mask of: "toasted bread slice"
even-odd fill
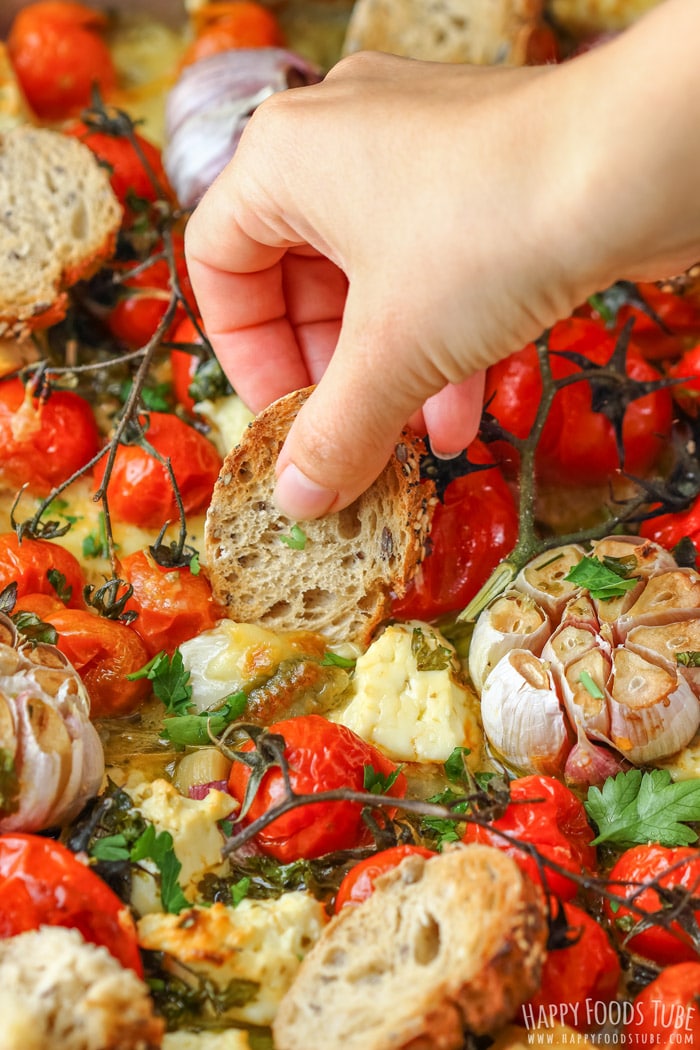
[[[330,1046],[353,1050],[456,1050],[464,1045],[465,1031],[483,1035],[496,1030],[511,1018],[519,1005],[537,991],[545,954],[547,927],[542,893],[508,856],[490,846],[459,846],[429,860],[416,855],[405,859],[398,868],[378,880],[373,895],[359,906],[348,905],[332,920],[304,961],[295,980],[281,1004],[273,1028],[276,1050],[326,1050]]]
[[[215,597],[236,621],[259,624],[278,631],[305,629],[321,633],[332,642],[353,641],[366,645],[375,627],[390,614],[390,590],[400,596],[423,555],[434,503],[432,484],[419,481],[419,456],[424,444],[417,437],[404,433],[389,464],[375,484],[348,508],[315,521],[304,522],[302,530],[291,531],[295,524],[278,511],[273,501],[276,460],[294,418],[311,391],[309,387],[280,399],[259,415],[249,427],[241,443],[227,455],[212,497],[205,530],[208,567]]]
[[[660,0],[548,0],[548,9],[556,23],[566,30],[576,35],[591,35],[599,33],[620,31],[660,2]]]
[[[109,183],[109,175],[86,146],[74,139],[55,131],[20,125],[0,134],[0,336],[17,335],[55,323],[64,315],[67,303],[66,289],[80,279],[91,275],[113,252],[122,212]]]
[[[531,38],[542,26],[543,0],[357,0],[350,19],[344,44],[345,54],[360,50],[375,50],[418,59],[488,65],[525,65],[528,59]]]

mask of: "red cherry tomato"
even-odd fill
[[[194,378],[200,359],[195,355],[183,350],[174,349],[169,352],[172,374],[173,390],[178,401],[190,414],[194,409],[194,401],[189,392],[189,388]],[[201,343],[201,339],[194,324],[189,318],[185,318],[177,327],[173,333],[172,341],[178,343]]]
[[[671,1050],[680,1046],[700,1046],[700,962],[686,962],[669,966],[636,997],[632,1006],[632,1016],[624,1031],[627,1046],[653,1046],[661,1050]]]
[[[97,85],[103,94],[109,94],[116,84],[116,71],[108,48],[100,33],[106,25],[106,17],[97,11],[72,0],[41,0],[21,8],[15,18],[7,42],[8,52],[24,94],[36,114],[43,120],[58,120],[74,114],[90,104],[93,85]]]
[[[394,774],[396,766],[348,728],[312,714],[281,721],[270,726],[268,731],[283,735],[292,789],[298,794],[314,794],[342,787],[363,791],[364,767],[371,766],[385,777]],[[353,848],[362,840],[365,830],[361,816],[361,805],[339,800],[300,806],[275,820],[255,837],[260,849],[284,863],[302,858],[311,859],[336,850]],[[249,823],[265,813],[284,798],[284,782],[279,769],[275,768],[265,774],[244,822]],[[228,782],[230,793],[242,803],[250,776],[250,769],[240,761],[234,761]],[[402,798],[406,789],[405,777],[400,773],[388,793]],[[252,742],[248,742],[241,750],[252,751]]]
[[[127,677],[148,663],[149,653],[138,635],[123,623],[101,617],[86,610],[65,609],[61,611],[45,611],[43,619],[58,631],[57,646],[77,670],[90,696],[92,717],[98,718],[123,716],[135,712],[152,691],[147,679],[129,681]]]
[[[531,1028],[537,1019],[544,1016],[555,1017],[558,1022],[569,1025],[583,1032],[599,1027],[606,1020],[599,1004],[607,1004],[616,997],[621,974],[619,958],[603,928],[583,909],[567,901],[562,905],[568,926],[579,938],[569,946],[549,951],[545,961],[539,990],[520,1010],[520,1020]]]
[[[681,887],[696,896],[700,895],[700,851],[689,847],[664,847],[657,845],[640,845],[627,850],[618,860],[609,873],[610,889],[624,898],[633,898],[635,907],[645,912],[656,912],[662,910],[663,902],[653,886],[639,892],[639,884],[654,880],[663,888]],[[612,927],[629,950],[663,965],[686,961],[698,961],[698,953],[679,924],[673,924],[671,931],[657,925],[653,925],[627,940],[627,934],[640,916],[625,905],[617,907],[606,900],[605,910]],[[695,912],[696,921],[700,923],[700,909]]]
[[[406,856],[417,855],[427,858],[435,856],[435,852],[417,845],[407,844],[392,847],[377,853],[361,861],[350,870],[341,882],[335,902],[335,913],[338,914],[345,905],[362,903],[373,893],[376,880],[382,875],[392,870],[400,864]]]
[[[0,836],[0,937],[9,937],[47,925],[76,928],[88,942],[103,946],[125,967],[131,968],[141,977],[143,972],[134,922],[126,906],[100,878],[61,844],[50,839],[30,834],[11,833]]]
[[[700,550],[700,497],[698,497],[686,511],[661,515],[644,522],[640,527],[640,535],[646,539],[652,540],[670,551],[683,539],[687,538],[691,540],[699,552]]]
[[[684,352],[678,362],[669,369],[669,374],[675,378],[682,378],[687,377],[687,381],[682,384],[670,388],[674,399],[688,414],[694,418],[700,414],[700,344]]]
[[[39,617],[42,621],[46,622],[46,617],[52,613],[61,612],[65,607],[59,599],[46,594],[34,593],[29,593],[17,599],[12,613],[25,612],[32,613]]]
[[[585,380],[561,389],[554,398],[537,452],[536,467],[540,480],[553,484],[575,486],[603,484],[620,467],[612,425],[603,414],[593,411],[591,389]],[[486,396],[489,411],[508,430],[522,439],[529,433],[535,418],[542,388],[536,348],[531,344],[490,368],[487,375]],[[668,390],[659,390],[628,405],[623,424],[623,441],[625,452],[625,470],[642,476],[653,466],[667,443],[672,420],[672,400]],[[616,338],[592,320],[575,317],[556,324],[551,331],[550,351],[573,351],[598,365],[607,363],[614,351]],[[659,380],[659,374],[643,357],[634,345],[630,344],[627,355],[627,375],[638,381]],[[550,359],[554,378],[561,378],[580,371],[579,367],[553,353]],[[513,463],[513,451],[499,443],[497,455]]]
[[[230,0],[206,5],[195,14],[195,39],[187,49],[183,58],[183,65],[188,65],[208,56],[230,49],[241,48],[283,47],[285,42],[279,23],[270,10],[252,0]]]
[[[463,839],[468,842],[480,842],[494,846],[510,855],[535,882],[542,882],[538,866],[529,854],[497,834],[496,829],[505,832],[523,842],[535,845],[540,853],[565,869],[574,873],[594,870],[596,863],[596,850],[591,844],[594,834],[588,822],[583,804],[567,787],[553,777],[541,775],[533,775],[513,780],[510,785],[511,801],[502,817],[493,821],[489,828],[468,825]],[[545,867],[547,889],[561,900],[568,900],[576,894],[577,886],[575,882]]]
[[[128,611],[136,611],[138,616],[131,626],[141,638],[150,658],[163,650],[170,654],[183,642],[213,627],[226,613],[213,599],[210,584],[204,575],[193,575],[189,567],[170,569],[160,567],[147,551],[139,551],[121,559],[119,574],[133,586],[133,593],[125,607]]]
[[[683,296],[663,290],[654,284],[640,283],[636,287],[642,297],[663,323],[668,331],[664,330],[656,321],[643,311],[634,307],[624,307],[619,311],[616,321],[618,331],[630,318],[634,318],[633,339],[646,358],[653,359],[675,357],[682,348],[683,339],[693,335],[700,336],[700,304],[690,296]]]
[[[58,544],[50,541],[24,538],[20,544],[15,532],[0,534],[0,591],[13,582],[17,584],[17,598],[32,594],[46,595],[58,600],[72,608],[84,608],[83,590],[86,580],[80,564],[72,554]]]
[[[45,400],[35,398],[18,378],[0,381],[0,445],[2,452],[0,459],[0,480],[5,486],[16,487],[26,485],[31,493],[42,496],[48,494],[52,488],[79,470],[95,455],[99,448],[99,434],[92,410],[87,401],[71,391],[53,390]]]
[[[512,549],[517,539],[518,516],[513,497],[498,468],[474,472],[447,484],[443,501],[436,506],[430,536],[430,552],[419,567],[403,598],[394,600],[392,610],[396,618],[430,620],[465,606],[486,581],[494,568]],[[494,463],[491,453],[480,441],[474,441],[468,451],[469,461],[475,463]]]
[[[118,448],[107,490],[111,513],[119,520],[147,528],[158,528],[167,520],[177,520],[178,512],[166,468],[145,449],[136,445],[125,445]],[[204,436],[173,414],[150,412],[146,439],[163,457],[170,458],[186,514],[197,513],[208,505],[222,462],[213,444]],[[95,487],[99,487],[104,476],[105,462],[104,456],[95,468]]]
[[[126,295],[119,300],[107,319],[107,324],[112,335],[130,347],[136,349],[146,344],[159,326],[166,312],[171,296],[170,268],[166,259],[160,258],[133,276],[126,276],[121,283]],[[187,272],[184,251],[184,240],[181,235],[173,234],[173,254],[180,288],[191,308],[195,310],[195,299]],[[176,310],[169,333],[187,316],[181,303]],[[137,262],[130,265],[131,270],[138,267],[141,263]]]
[[[66,128],[65,133],[79,139],[88,146],[98,159],[111,169],[110,181],[112,188],[122,205],[127,208],[132,197],[152,202],[158,199],[159,194],[137,150],[127,138],[105,134],[88,127],[79,120]],[[169,200],[173,196],[163,167],[160,150],[140,134],[134,133],[135,140],[159,186]]]

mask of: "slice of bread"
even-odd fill
[[[240,444],[226,456],[209,508],[205,530],[207,562],[214,594],[233,620],[262,625],[278,632],[303,629],[321,633],[334,643],[353,641],[366,645],[375,627],[390,614],[390,590],[400,596],[423,555],[434,504],[433,485],[419,480],[419,458],[424,443],[405,431],[387,467],[373,486],[347,509],[304,524],[292,533],[294,523],[278,511],[272,499],[275,482],[275,463],[293,420],[312,389],[290,394],[271,405],[250,424]],[[297,536],[297,547],[284,543]]]
[[[542,894],[509,857],[490,846],[459,846],[434,858],[408,857],[393,871],[378,880],[373,895],[359,906],[347,905],[327,927],[300,967],[296,978],[280,1006],[273,1028],[276,1050],[326,1050],[330,1047],[359,1050],[456,1050],[464,1045],[465,1033],[486,1034],[499,1029],[538,988],[548,931]]]
[[[109,174],[85,145],[56,131],[20,125],[0,134],[0,336],[17,335],[55,323],[64,316],[67,304],[66,289],[80,279],[90,276],[113,252],[122,212],[109,183]]]
[[[531,38],[542,25],[543,0],[357,0],[349,22],[343,50],[347,54],[360,50],[375,50],[418,59],[488,65],[523,65],[527,63]]]

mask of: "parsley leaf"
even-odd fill
[[[676,661],[678,665],[689,667],[700,667],[700,651],[688,651],[684,652],[680,652],[676,654]]]
[[[356,659],[352,658],[344,657],[338,654],[328,650],[321,661],[321,666],[335,666],[350,669],[354,668],[356,664]]]
[[[607,778],[602,788],[591,787],[584,805],[588,814],[597,826],[599,833],[593,844],[610,842],[623,847],[627,847],[652,841],[668,847],[687,845],[696,841],[699,835],[684,823],[700,821],[700,780],[672,781],[669,771],[659,769],[643,773],[638,768]]]
[[[172,835],[165,830],[157,834],[154,825],[149,825],[134,844],[130,852],[130,859],[134,862],[146,859],[151,859],[159,870],[161,881],[161,901],[166,912],[177,914],[185,908],[190,907],[190,902],[186,899],[178,882],[178,877],[182,866],[174,851]]]
[[[153,683],[153,692],[164,704],[168,713],[178,715],[185,715],[191,706],[192,688],[189,683],[190,673],[184,666],[184,662],[179,649],[176,649],[171,658],[163,650],[139,670],[126,676],[128,680],[147,679]]]
[[[54,568],[48,570],[46,575],[49,583],[55,592],[58,599],[65,604],[69,602],[72,595],[72,586],[68,585],[66,579],[65,575]]]
[[[633,567],[627,564],[632,559],[621,559],[607,558],[602,561],[594,557],[585,556],[582,560],[571,568],[564,579],[588,590],[592,598],[603,600],[608,600],[622,596],[637,585],[639,577],[626,578]]]
[[[450,668],[452,660],[452,653],[449,648],[438,643],[434,635],[427,637],[422,629],[418,627],[413,629],[411,639],[411,651],[416,663],[417,671],[426,671],[445,670]]]
[[[232,906],[235,907],[247,896],[251,883],[251,877],[244,876],[230,887],[231,901]]]
[[[469,748],[456,746],[444,764],[444,768],[447,779],[454,783],[468,783],[468,773],[466,767],[466,759],[471,752]]]
[[[104,512],[100,511],[98,518],[98,528],[84,537],[82,544],[82,555],[86,558],[109,558],[109,546],[106,528],[106,522]],[[115,549],[118,549],[118,545],[115,545]]]
[[[306,547],[307,538],[306,533],[295,523],[291,528],[289,534],[280,534],[278,537],[281,542],[292,549],[298,550],[302,550]]]
[[[90,855],[98,861],[124,861],[130,859],[130,852],[127,845],[127,840],[124,834],[119,833],[111,835],[104,836],[95,840],[90,850]]]
[[[421,828],[426,836],[434,841],[434,845],[437,850],[441,850],[445,844],[460,841],[462,834],[462,826],[460,822],[438,817],[423,817],[421,821]],[[427,799],[427,802],[446,806],[450,805],[454,813],[465,813],[468,807],[468,799],[455,792],[450,787],[442,792]]]
[[[363,789],[373,794],[382,795],[387,794],[396,781],[403,767],[399,766],[392,772],[388,774],[383,774],[370,764],[364,766],[363,773]]]
[[[200,559],[199,552],[195,551],[190,560],[189,564],[189,568],[192,575],[198,576],[201,570]]]
[[[184,714],[166,718],[163,724],[162,737],[178,745],[200,746],[211,744],[210,733],[215,736],[220,735],[230,723],[240,718],[246,709],[248,698],[245,692],[238,692],[227,697],[221,707],[213,711],[204,711],[197,714]]]

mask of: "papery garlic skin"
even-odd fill
[[[586,552],[580,545],[570,544],[545,553],[535,558],[522,569],[516,578],[514,588],[528,595],[556,622],[567,602],[578,593],[579,588],[565,579],[570,570],[584,558]]]
[[[475,688],[481,690],[488,675],[503,656],[514,648],[527,649],[538,656],[551,632],[551,624],[548,616],[530,596],[517,592],[510,592],[493,601],[475,626],[469,649],[469,673]]]

